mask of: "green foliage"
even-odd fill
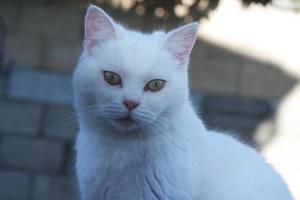
[[[95,0],[95,3],[98,4],[126,12],[130,12],[134,13],[139,16],[148,16],[152,17],[157,20],[165,21],[169,19],[175,20],[186,23],[197,20],[199,20],[199,18],[206,17],[209,11],[215,9],[218,5],[220,0],[167,0],[125,0]],[[264,5],[268,4],[272,0],[241,0],[243,4],[248,5],[252,3],[260,3]]]

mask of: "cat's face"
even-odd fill
[[[194,43],[197,29],[197,24],[188,25],[182,28],[169,33],[157,32],[147,35],[140,33],[126,30],[112,21],[102,10],[92,5],[87,12],[85,28],[85,40],[84,51],[74,76],[74,85],[77,110],[81,116],[85,117],[96,118],[118,130],[127,132],[135,130],[139,128],[148,127],[159,121],[163,124],[163,121],[168,119],[168,115],[180,108],[187,99],[188,93],[187,67],[189,54]]]

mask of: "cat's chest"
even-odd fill
[[[163,200],[167,199],[178,200],[183,200],[188,199],[182,185],[181,187],[177,184],[179,181],[177,176],[170,171],[158,169],[151,163],[143,163],[135,162],[124,167],[108,165],[100,167],[86,177],[86,181],[90,182],[90,186],[87,190],[86,194],[91,194],[87,200],[108,200],[112,199],[117,200],[141,200],[139,199],[150,200],[156,199]]]
[[[196,199],[193,190],[193,186],[199,186],[196,181],[199,177],[193,172],[192,168],[195,164],[189,155],[193,155],[189,146],[175,145],[173,141],[169,143],[133,143],[119,145],[115,142],[111,145],[106,145],[102,142],[90,138],[81,133],[77,141],[77,155],[76,170],[80,185],[80,189],[83,195],[83,200],[104,200],[108,199],[119,200],[129,199],[132,200],[149,199],[153,200],[158,199],[162,200],[169,199],[175,200]]]
[[[179,200],[191,199],[186,196],[187,192],[186,185],[182,185],[184,176],[177,171],[179,166],[175,166],[170,157],[162,157],[158,155],[154,155],[150,152],[134,152],[132,148],[129,152],[123,151],[116,154],[106,154],[101,159],[88,157],[93,160],[82,160],[80,166],[82,171],[86,172],[80,174],[81,183],[84,183],[81,189],[85,191],[86,196],[84,200],[125,200],[123,199],[138,200],[142,199],[147,200],[159,199],[162,200],[168,199]]]

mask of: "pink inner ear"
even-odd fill
[[[100,31],[100,27],[96,25],[97,15],[93,14],[92,14],[88,16],[86,22],[86,47],[88,51],[89,54],[91,54],[91,51],[93,47],[97,45],[97,41],[94,36],[94,34]]]
[[[94,8],[89,8],[85,22],[85,45],[87,50],[90,55],[92,50],[95,46],[99,45],[109,39],[116,37],[116,33],[114,28],[113,23],[105,13],[101,10],[93,7]]]
[[[197,30],[197,25],[190,24],[178,29],[171,32],[167,39],[165,43],[165,47],[174,58],[178,61],[180,66],[184,66],[188,61],[190,54],[196,38]]]
[[[178,45],[174,44],[173,47],[168,48],[169,50],[176,59],[180,61],[180,64],[183,64],[188,61],[187,60],[189,57],[190,52],[193,44],[194,42],[194,38],[193,34],[185,34],[187,35],[178,36],[181,38],[170,38],[166,41],[169,43],[178,43],[176,44]]]

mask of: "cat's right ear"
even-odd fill
[[[104,43],[110,40],[116,39],[116,26],[112,19],[101,9],[98,7],[94,5],[90,5],[87,11],[85,18],[85,31],[84,46],[85,52],[86,50],[88,54],[92,54],[92,51],[94,47],[99,46]]]
[[[188,24],[171,31],[167,34],[166,39],[164,43],[164,47],[173,57],[173,58],[177,60],[179,65],[182,66],[187,66],[189,60],[190,54],[196,40],[197,36],[198,26],[199,26],[198,22],[195,22]]]

